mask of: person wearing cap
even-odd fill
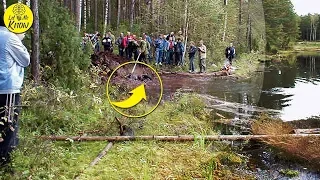
[[[24,68],[30,64],[30,56],[27,49],[23,44],[22,41],[24,37],[24,34],[19,34],[17,35],[9,31],[5,26],[3,19],[3,11],[0,10],[0,78],[0,145],[0,166],[4,165],[10,162],[10,156],[11,152],[15,149],[18,144],[18,138],[17,134],[18,130],[18,124],[19,108],[17,107],[20,103],[20,90],[22,86],[24,78]]]

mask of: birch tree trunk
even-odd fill
[[[38,0],[32,0],[31,3],[32,10],[34,15],[33,29],[33,33],[31,33],[32,52],[31,55],[31,66],[32,76],[35,83],[38,84],[39,80],[40,62],[40,45],[39,40],[40,36],[39,25],[39,21],[38,4]]]
[[[76,26],[79,33],[81,29],[81,8],[82,0],[76,0],[76,7],[75,11],[76,19]]]
[[[88,17],[90,20],[91,14],[91,0],[88,0],[87,5],[88,9],[87,7],[88,11]]]
[[[26,0],[26,4],[29,8],[30,6],[30,0]]]
[[[111,6],[112,2],[109,0],[107,1],[109,1],[108,4],[108,24],[111,25],[111,14],[112,16],[111,12],[112,14],[111,10]]]
[[[105,13],[104,22],[104,26],[103,33],[105,33],[107,29],[108,21],[108,14],[109,4],[109,0],[105,0]]]
[[[3,0],[3,8],[5,12],[6,9],[6,0]]]
[[[119,28],[120,23],[121,9],[121,0],[118,0],[118,6],[117,19],[117,31]]]
[[[227,27],[227,20],[228,14],[226,9],[225,13],[224,24],[224,29],[223,34],[222,41],[225,42],[226,33]]]
[[[135,0],[131,0],[130,16],[130,31],[134,30],[133,29],[134,16],[135,4]]]
[[[94,12],[95,10],[94,14],[95,12],[94,16],[95,14],[94,21],[94,27],[96,32],[98,29],[98,4],[97,0],[94,0]]]
[[[64,7],[67,8],[68,8],[68,0],[64,0]]]
[[[186,50],[187,44],[187,40],[188,34],[187,36],[188,30],[188,24],[189,26],[188,19],[188,0],[185,0],[185,29],[184,27],[185,31],[185,33],[184,31],[185,35],[184,50],[182,58],[183,60],[184,63],[186,61],[184,61]]]
[[[153,0],[150,0],[149,4],[150,6],[150,18],[149,16],[150,20],[151,28],[151,32],[155,31],[154,30],[154,11]]]
[[[86,32],[87,20],[87,0],[84,0],[83,6],[84,10],[83,19],[84,17],[84,22],[82,23],[84,23],[83,27]]]

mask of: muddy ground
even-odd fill
[[[159,85],[159,81],[155,73],[151,69],[146,66],[139,64],[138,63],[133,73],[131,73],[133,68],[134,64],[130,64],[121,67],[114,73],[111,79],[111,84],[115,84],[118,85],[123,86],[130,89],[142,83],[146,84],[146,88],[150,87],[154,87]],[[101,68],[99,74],[103,83],[106,83],[112,72],[118,67],[122,64],[129,61],[125,58],[111,53],[105,52],[101,52],[91,56],[92,64]],[[222,77],[230,75],[230,73],[226,71],[220,71],[202,74],[196,74],[198,73],[193,74],[185,72],[168,72],[163,71],[159,72],[160,76],[167,76],[173,79],[180,80],[184,78],[197,77],[205,78],[212,77]]]

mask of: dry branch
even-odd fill
[[[91,167],[95,165],[105,156],[108,151],[112,148],[113,144],[112,142],[108,143],[107,145],[100,153],[90,164],[90,168]]]

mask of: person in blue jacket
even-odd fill
[[[20,90],[23,83],[24,77],[24,68],[28,66],[30,62],[30,56],[26,48],[22,43],[22,39],[24,38],[24,34],[19,34],[17,35],[9,31],[5,26],[3,20],[3,12],[0,12],[0,167],[10,162],[10,153],[14,150],[18,143],[18,139],[17,135],[18,129],[18,120],[19,110],[17,106],[20,100]]]
[[[162,65],[162,59],[163,55],[164,43],[163,36],[161,33],[158,38],[155,40],[154,44],[156,51],[155,50],[156,61],[155,65]]]

